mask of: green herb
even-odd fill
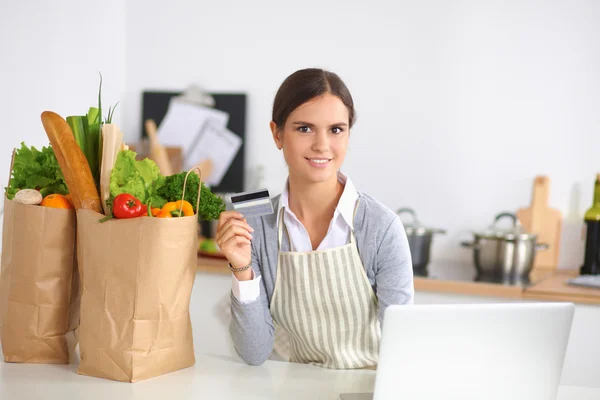
[[[21,148],[17,149],[15,153],[13,168],[9,185],[5,190],[6,198],[13,199],[15,194],[21,189],[38,189],[43,196],[56,193],[61,194],[68,194],[68,190],[61,170],[53,150],[50,146],[38,150],[33,146],[29,148],[23,143],[21,143]]]
[[[200,204],[199,210],[196,210],[196,206],[198,193],[198,187],[200,183],[200,178],[194,173],[190,173],[188,177],[186,185],[185,198],[194,208],[194,212],[198,211],[199,220],[204,221],[208,221],[218,219],[221,212],[225,211],[226,206],[222,198],[212,193],[211,190],[202,183],[201,191]],[[180,173],[166,177],[164,184],[158,191],[158,195],[168,201],[174,201],[181,200],[184,182],[187,172]]]

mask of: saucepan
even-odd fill
[[[487,280],[515,284],[522,283],[529,284],[529,273],[531,272],[537,251],[548,250],[548,244],[537,243],[537,235],[525,232],[514,213],[503,212],[497,215],[493,224],[483,232],[473,232],[474,240],[469,242],[461,242],[462,246],[473,249],[473,258],[475,267],[477,271],[479,280]],[[499,228],[499,221],[506,218],[512,219],[512,225],[508,228]]]
[[[409,244],[413,266],[413,270],[418,271],[425,271],[430,259],[431,246],[434,233],[435,234],[445,234],[446,230],[427,227],[425,226],[419,221],[415,212],[412,208],[407,207],[396,210],[396,214],[400,215],[405,214],[409,214],[412,218],[412,222],[407,223],[403,223],[407,236]]]

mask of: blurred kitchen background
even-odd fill
[[[245,154],[247,185],[256,182],[258,168],[263,167],[263,183],[274,195],[282,190],[287,168],[271,137],[269,126],[273,97],[280,83],[293,71],[307,67],[321,67],[338,73],[351,89],[358,115],[344,169],[360,190],[369,193],[394,210],[412,206],[424,224],[448,231],[434,238],[432,260],[471,261],[473,252],[460,247],[460,241],[471,238],[469,231],[485,229],[500,211],[513,212],[530,204],[534,177],[545,174],[550,180],[550,205],[563,213],[559,268],[578,268],[583,260],[583,215],[592,202],[595,177],[600,168],[600,2],[593,0],[557,1],[538,0],[510,1],[383,0],[359,1],[307,0],[300,2],[267,0],[243,1],[139,0],[0,2],[0,113],[4,125],[0,137],[0,164],[8,172],[11,150],[22,141],[39,147],[48,143],[39,118],[41,111],[50,109],[64,116],[82,113],[97,102],[98,72],[103,74],[103,102],[108,106],[119,102],[114,119],[131,144],[140,140],[143,90],[180,91],[193,84],[213,93],[242,93],[247,94]]]

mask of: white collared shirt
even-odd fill
[[[337,206],[325,237],[319,245],[316,250],[324,250],[344,245],[350,242],[351,226],[354,214],[355,206],[358,199],[358,192],[350,179],[338,171],[338,180],[345,186]],[[281,212],[284,212],[283,218],[293,251],[306,252],[313,250],[309,235],[304,226],[290,209],[289,203],[288,185],[287,181],[280,198],[277,213],[277,221],[279,221]],[[246,303],[254,301],[258,298],[260,291],[260,276],[247,281],[239,281],[232,273],[232,293],[240,303]]]

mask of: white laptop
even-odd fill
[[[424,305],[391,306],[386,309],[374,393],[360,394],[355,393],[341,394],[340,400],[378,400],[459,399],[546,400],[555,399],[559,384],[575,306],[571,303],[513,303],[505,304]]]

